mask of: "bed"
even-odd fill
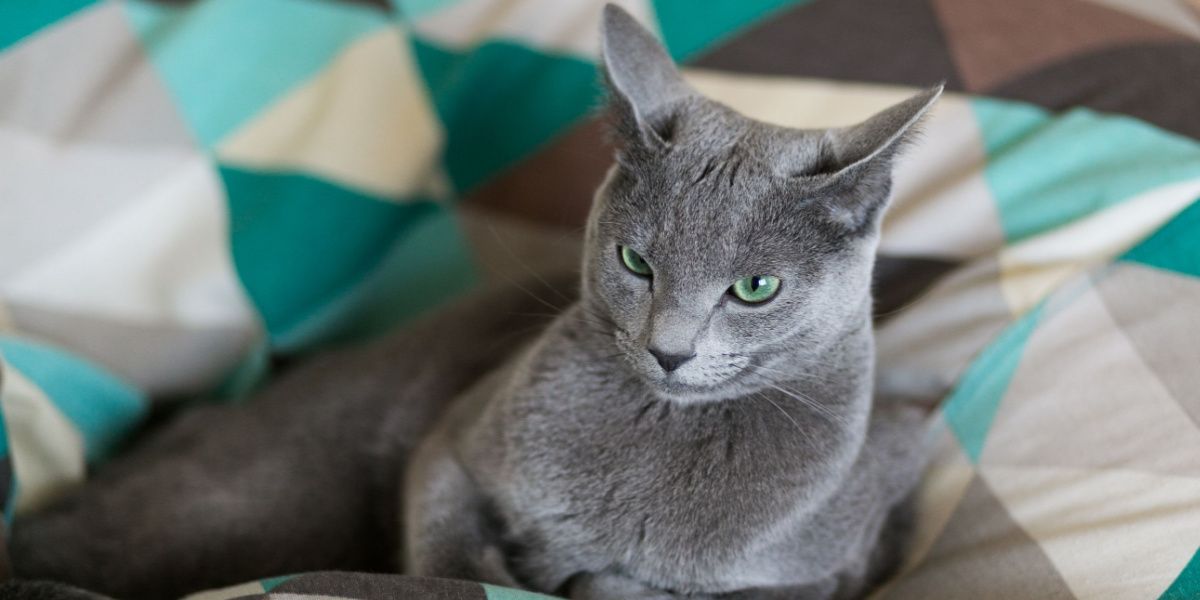
[[[612,159],[598,111],[602,99],[595,66],[600,0],[195,0],[66,0],[0,5],[0,491],[6,522],[82,481],[154,413],[209,402],[239,402],[284,366],[318,350],[375,336],[480,284],[573,265],[591,194]],[[921,142],[901,161],[880,252],[876,313],[880,370],[894,381],[937,388],[939,449],[920,492],[918,527],[904,567],[873,598],[1111,598],[1200,599],[1200,5],[1191,0],[706,0],[619,0],[658,34],[700,91],[759,119],[800,128],[852,123],[920,88],[945,80],[947,93],[926,125]],[[468,582],[354,573],[282,574],[203,595],[206,600],[251,596],[513,600],[536,595]]]

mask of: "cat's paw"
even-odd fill
[[[676,600],[679,596],[666,591],[651,588],[637,581],[617,575],[584,573],[574,577],[569,586],[568,597],[572,600]]]
[[[522,589],[523,587],[512,574],[508,567],[507,562],[501,550],[497,546],[489,545],[484,548],[479,561],[479,569],[482,579],[494,584],[517,589]]]

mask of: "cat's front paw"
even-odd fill
[[[634,580],[617,575],[584,573],[576,576],[572,579],[569,588],[568,597],[572,600],[676,600],[681,597],[669,592],[652,588]]]
[[[502,551],[497,546],[489,545],[484,548],[479,561],[479,569],[482,579],[494,584],[517,589],[524,588],[513,575],[509,569]]]

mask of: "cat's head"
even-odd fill
[[[611,328],[616,347],[629,364],[659,395],[681,402],[711,400],[736,395],[790,372],[798,355],[816,358],[868,324],[871,303],[869,288],[881,217],[890,193],[892,161],[918,122],[941,94],[941,86],[920,93],[852,127],[827,130],[796,130],[760,123],[699,95],[685,82],[660,44],[623,10],[609,4],[604,11],[603,58],[619,152],[616,164],[597,194],[589,221],[585,253],[583,305],[595,326]]]

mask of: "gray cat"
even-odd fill
[[[915,405],[873,397],[874,363],[870,283],[882,212],[889,196],[893,160],[942,88],[922,92],[855,127],[823,131],[789,130],[752,121],[691,91],[659,44],[627,14],[612,5],[604,10],[604,63],[621,151],[594,203],[587,229],[579,298],[534,336],[529,296],[499,292],[480,295],[375,345],[334,355],[298,371],[245,407],[189,415],[98,475],[78,495],[16,526],[12,557],[20,574],[58,578],[129,597],[163,597],[200,587],[284,572],[328,568],[394,569],[399,560],[407,573],[481,580],[585,599],[678,598],[844,598],[860,596],[895,566],[904,537],[909,497],[925,463],[926,413]]]

